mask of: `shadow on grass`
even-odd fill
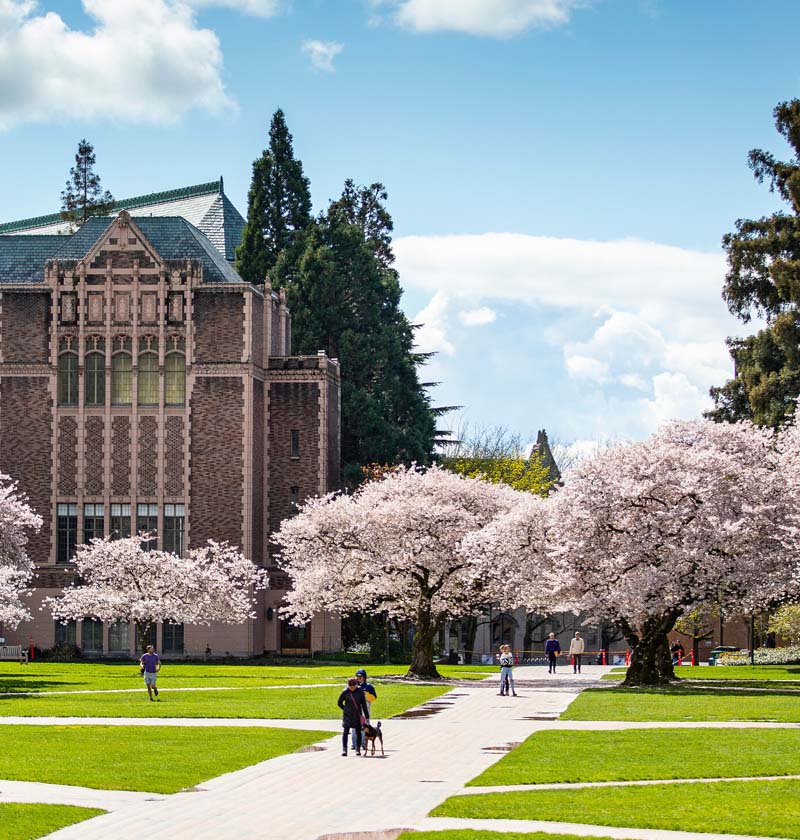
[[[85,686],[89,686],[90,682],[84,682],[49,680],[43,680],[39,678],[27,677],[15,678],[10,679],[0,678],[0,694],[10,694],[30,692],[37,693],[44,693],[48,691],[55,691],[68,689],[79,690]],[[1,699],[15,699],[12,697],[6,697]]]

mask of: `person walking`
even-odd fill
[[[161,665],[159,656],[155,653],[152,645],[148,645],[145,652],[140,659],[140,672],[143,676],[145,685],[147,689],[150,701],[158,700],[158,689],[156,684],[157,674],[160,671]]]
[[[585,648],[585,643],[579,631],[575,631],[574,637],[570,642],[569,654],[572,658],[573,670],[574,674],[581,674],[581,661]]]
[[[356,729],[356,754],[359,755],[362,741],[362,725],[369,720],[369,714],[364,693],[358,685],[358,680],[354,677],[348,680],[347,686],[341,693],[336,704],[342,711],[342,724],[343,728],[342,747],[342,756],[347,756],[348,737],[351,729]]]
[[[514,658],[509,644],[505,644],[500,646],[500,654],[499,659],[501,667],[500,678],[500,696],[508,696],[509,692],[515,697],[517,696],[515,689],[513,674],[513,668]]]
[[[355,676],[358,682],[358,686],[364,693],[367,709],[367,719],[370,719],[371,713],[371,705],[377,698],[377,692],[374,686],[368,681],[366,669],[360,668],[355,672]],[[353,750],[357,750],[357,730],[353,729],[351,737],[351,745]]]
[[[560,642],[555,638],[555,633],[551,632],[548,639],[545,644],[545,650],[548,660],[549,673],[554,674],[556,673],[556,669],[557,657],[561,651]]]

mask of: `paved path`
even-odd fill
[[[508,746],[541,729],[605,729],[714,726],[731,727],[731,723],[650,723],[554,721],[580,691],[609,669],[589,666],[579,678],[565,672],[552,679],[538,669],[519,669],[518,698],[497,697],[495,683],[461,685],[425,706],[440,709],[428,717],[384,721],[386,758],[341,757],[341,737],[335,736],[319,742],[323,750],[286,755],[209,781],[195,789],[169,796],[144,793],[97,791],[76,787],[0,781],[0,801],[63,802],[105,808],[111,813],[53,833],[50,840],[143,840],[156,835],[174,840],[304,840],[360,838],[389,839],[398,833],[387,829],[477,828],[524,833],[542,831],[646,840],[686,840],[701,837],[705,840],[731,840],[732,836],[515,820],[429,819],[427,813],[450,795],[465,794],[464,785],[506,753]],[[272,726],[339,731],[337,721],[183,719],[4,718],[0,722],[39,725],[59,724],[229,726]],[[747,727],[776,725],[744,723]]]

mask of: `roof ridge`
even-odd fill
[[[222,178],[213,181],[181,188],[138,196],[121,200],[115,203],[112,212],[124,209],[132,209],[143,206],[168,202],[185,198],[216,193],[222,194]],[[0,234],[52,224],[62,221],[61,212],[8,222],[0,223]]]

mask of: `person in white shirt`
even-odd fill
[[[585,648],[585,643],[581,636],[580,632],[576,631],[573,638],[570,643],[569,653],[572,658],[573,668],[573,673],[581,673],[581,658]]]
[[[513,672],[514,657],[512,653],[509,645],[505,644],[500,647],[500,654],[499,659],[501,667],[500,688],[500,695],[508,696],[509,692],[515,697],[517,696],[514,683]]]

